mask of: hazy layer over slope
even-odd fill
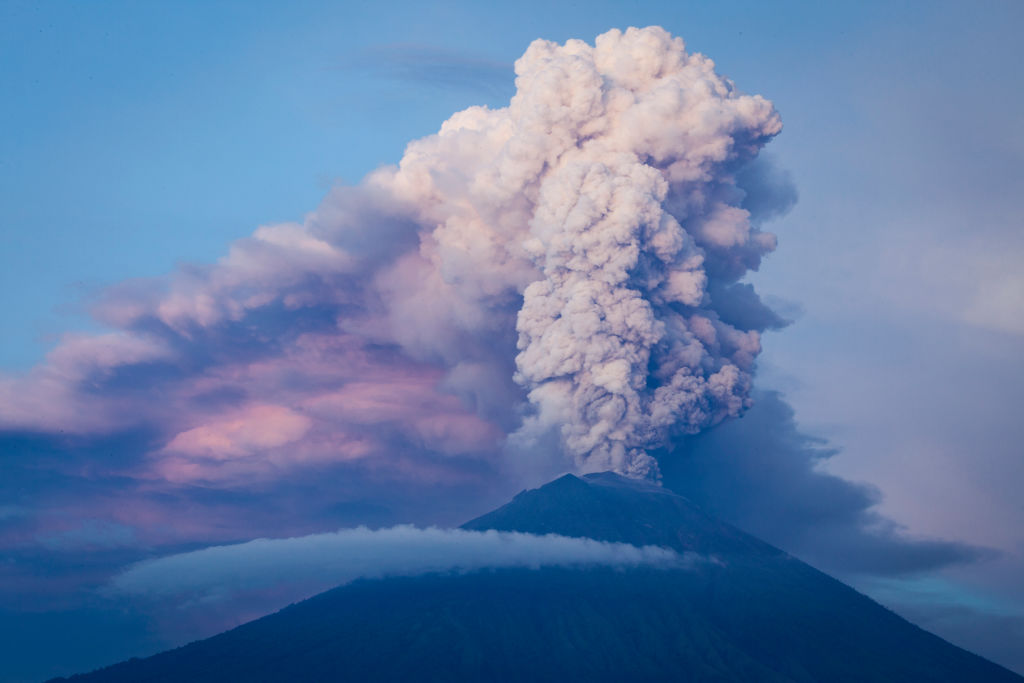
[[[848,587],[784,553],[702,513],[686,499],[649,484],[601,473],[580,479],[570,475],[516,497],[512,502],[465,525],[473,530],[490,528],[581,536],[640,544],[658,544],[701,556],[686,569],[520,569],[362,581],[323,594],[213,638],[143,660],[130,661],[74,679],[78,681],[476,680],[649,680],[805,682],[815,681],[1018,682],[1024,679],[921,630]]]

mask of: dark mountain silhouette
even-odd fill
[[[493,529],[569,535],[636,544],[657,544],[702,556],[688,568],[493,570],[460,575],[437,575],[360,581],[325,593],[212,638],[141,660],[133,660],[70,679],[79,682],[162,681],[544,681],[549,680],[836,683],[877,681],[975,683],[1024,682],[1021,677],[923,631],[854,590],[777,549],[704,514],[686,499],[662,489],[608,474],[579,478],[568,475],[535,490],[525,491],[504,506],[464,525],[468,529]]]

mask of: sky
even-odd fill
[[[770,99],[783,125],[777,132],[767,111],[745,109],[710,138],[752,135],[761,153],[738,182],[755,229],[737,249],[754,244],[761,224],[779,239],[738,274],[775,313],[743,308],[742,292],[702,232],[715,303],[705,315],[761,340],[756,362],[705,344],[705,363],[740,368],[732,395],[753,405],[707,411],[644,445],[667,487],[846,581],[929,630],[1018,671],[1024,671],[1024,511],[1018,493],[1024,478],[1024,429],[1016,413],[1024,402],[1024,310],[1022,178],[1024,91],[1016,39],[1024,19],[1019,2],[943,2],[766,3],[396,3],[386,8],[333,3],[5,3],[0,11],[0,84],[6,105],[0,110],[0,293],[5,311],[0,348],[0,545],[4,546],[0,616],[9,680],[34,680],[154,651],[207,633],[218,620],[177,623],[123,606],[106,589],[134,563],[230,543],[320,534],[351,526],[458,524],[563,471],[653,466],[635,453],[637,434],[625,431],[623,451],[597,452],[576,434],[542,435],[558,385],[533,360],[550,356],[542,314],[510,329],[524,284],[539,272],[557,285],[558,253],[529,251],[531,262],[442,259],[474,234],[445,203],[498,201],[452,180],[425,191],[417,183],[475,163],[476,144],[408,143],[434,134],[453,113],[479,104],[498,111],[516,93],[513,65],[534,39],[592,41],[611,28],[658,25],[710,59],[742,92]],[[439,276],[414,259],[389,272],[383,264],[417,251],[412,229],[439,215],[450,229],[434,235],[444,266]],[[457,282],[460,291],[430,290],[418,299],[419,277]],[[77,642],[42,666],[39,659],[57,637]],[[732,182],[721,169],[704,190],[714,196]],[[388,305],[363,316],[367,291]],[[516,365],[516,337],[535,353]],[[537,201],[559,207],[557,188]],[[115,637],[92,643],[98,624]],[[590,391],[578,372],[573,397]],[[510,124],[478,114],[479,126]],[[412,217],[395,198],[424,210]],[[723,225],[704,213],[700,225]]]

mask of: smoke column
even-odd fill
[[[736,175],[781,128],[779,117],[766,99],[739,93],[703,55],[686,53],[683,42],[658,27],[599,35],[593,47],[575,39],[561,45],[538,39],[515,64],[517,92],[507,109],[470,108],[451,117],[436,136],[412,144],[398,170],[385,184],[422,209],[420,221],[437,225],[423,236],[422,249],[461,303],[480,308],[462,319],[490,320],[491,299],[509,290],[522,293],[522,306],[516,315],[517,347],[515,380],[526,389],[533,410],[516,436],[521,442],[554,427],[579,471],[613,470],[635,476],[656,476],[656,463],[645,451],[672,433],[692,434],[748,407],[754,359],[760,349],[758,329],[741,329],[724,321],[712,291],[727,299],[729,288],[776,246],[775,237],[754,226]]]
[[[759,228],[793,201],[791,186],[757,153],[782,127],[770,102],[738,91],[705,56],[687,53],[682,40],[656,27],[604,33],[594,43],[535,41],[515,64],[517,92],[505,108],[472,107],[451,116],[437,133],[409,144],[399,165],[380,168],[355,187],[337,187],[303,222],[263,226],[214,265],[183,268],[171,276],[111,288],[94,310],[110,334],[70,336],[26,377],[0,378],[0,429],[106,434],[138,429],[155,436],[137,473],[174,482],[242,482],[324,462],[387,471],[416,480],[462,477],[468,470],[544,458],[549,473],[570,468],[658,478],[651,450],[676,436],[696,433],[747,408],[761,332],[782,322],[742,280],[775,246],[775,237]]]

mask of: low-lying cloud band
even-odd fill
[[[287,539],[259,539],[235,545],[217,546],[136,563],[114,578],[107,588],[108,593],[160,600],[217,601],[248,592],[273,590],[277,596],[296,599],[359,579],[415,575],[434,572],[466,572],[489,568],[538,568],[556,566],[587,566],[684,568],[696,558],[657,546],[641,546],[556,535],[536,535],[516,532],[426,528],[402,525],[378,530],[362,527]]]

